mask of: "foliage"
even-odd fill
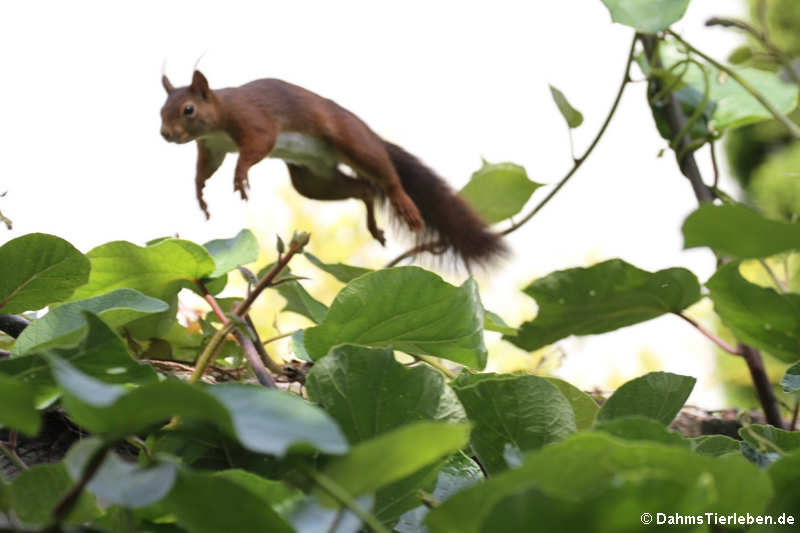
[[[305,255],[311,264],[345,284],[327,307],[288,268],[294,255],[302,253],[309,235],[298,233],[287,244],[278,238],[277,258],[255,275],[244,269],[248,291],[238,297],[217,298],[227,286],[229,273],[259,257],[258,240],[248,231],[201,245],[182,239],[157,239],[143,246],[121,241],[102,244],[84,255],[58,236],[30,234],[0,246],[0,309],[3,320],[29,321],[11,314],[50,308],[18,332],[10,353],[0,358],[0,449],[18,473],[0,481],[0,516],[29,531],[65,531],[78,524],[82,531],[247,532],[375,532],[639,531],[645,511],[687,516],[796,513],[800,496],[800,434],[786,430],[766,375],[753,373],[769,425],[741,420],[740,441],[720,435],[688,438],[670,428],[696,383],[693,377],[657,371],[628,381],[601,402],[563,380],[535,375],[481,373],[488,363],[484,331],[497,331],[516,346],[532,351],[572,335],[602,334],[669,314],[684,318],[722,348],[746,359],[750,368],[761,368],[760,349],[790,364],[780,383],[788,395],[800,393],[800,296],[771,269],[800,249],[799,223],[772,221],[701,181],[695,185],[725,205],[706,203],[685,219],[685,247],[705,247],[719,256],[719,268],[703,285],[690,270],[669,267],[651,273],[619,259],[554,272],[531,282],[523,292],[538,303],[538,316],[515,328],[484,307],[473,278],[456,287],[424,268],[408,266],[372,270]],[[691,180],[685,161],[728,129],[773,116],[784,126],[798,92],[770,73],[735,70],[709,59],[668,29],[684,13],[689,1],[603,0],[614,20],[651,35],[637,34],[626,69],[636,60],[648,77],[654,120]],[[490,222],[503,222],[520,213],[539,186],[514,163],[485,163],[462,192]],[[287,302],[279,312],[301,314],[314,324],[291,334],[292,351],[303,361],[282,367],[266,353],[247,312],[263,290],[276,290]],[[15,453],[21,442],[39,434],[52,413],[63,413],[82,435],[55,464],[28,465]],[[737,343],[732,346],[685,315],[687,308],[706,297]],[[194,291],[210,305],[209,314],[194,320],[176,320],[180,291]],[[596,145],[619,102],[619,96],[597,137],[550,194],[507,233],[529,220],[569,179]],[[558,89],[550,88],[569,129],[581,127],[583,116]],[[770,285],[759,284],[744,272],[747,259],[767,268]],[[304,385],[301,394],[276,387],[275,376]],[[162,370],[164,363],[193,370],[188,380]]]

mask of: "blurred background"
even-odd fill
[[[230,156],[205,189],[212,219],[206,222],[194,199],[195,145],[174,146],[161,140],[159,111],[165,96],[159,80],[163,66],[175,86],[186,85],[197,61],[213,87],[235,86],[262,77],[280,77],[333,99],[362,117],[376,132],[419,156],[459,190],[485,160],[519,162],[535,182],[556,183],[572,165],[566,126],[551,99],[548,83],[561,89],[586,120],[574,134],[577,154],[583,152],[604,120],[621,81],[632,30],[612,23],[600,0],[568,0],[546,4],[527,2],[407,2],[392,4],[366,1],[210,2],[196,0],[122,5],[109,2],[22,2],[6,5],[0,27],[4,81],[0,86],[3,153],[0,210],[15,223],[1,241],[38,230],[64,237],[85,252],[100,243],[122,239],[141,244],[158,236],[175,235],[199,242],[234,236],[243,226],[254,229],[265,251],[257,267],[273,259],[275,235],[288,236],[294,228],[312,232],[310,252],[323,259],[379,268],[410,244],[394,232],[383,249],[366,233],[360,201],[316,203],[293,192],[283,163],[268,159],[250,170],[251,201],[243,204],[232,190],[234,157]],[[535,303],[519,291],[531,281],[550,272],[618,257],[649,271],[684,265],[705,281],[714,270],[714,256],[707,250],[683,251],[680,226],[697,202],[670,153],[658,156],[667,145],[654,128],[642,75],[635,66],[621,106],[600,145],[576,176],[543,211],[508,239],[514,255],[498,268],[476,274],[485,305],[514,326],[536,315]],[[711,343],[677,317],[668,316],[610,334],[570,339],[534,353],[523,352],[489,333],[490,371],[528,370],[553,373],[585,389],[611,390],[629,378],[655,369],[699,377],[690,402],[707,408],[756,405],[735,386],[749,382],[743,362],[715,352]],[[800,150],[774,123],[767,122],[737,130],[725,143],[728,158],[722,157],[722,188],[780,218],[790,219],[800,211]],[[734,31],[703,27],[709,16],[751,17],[747,1],[695,1],[674,29],[701,50],[720,60],[747,41]],[[770,0],[769,19],[775,42],[794,55],[800,55],[800,6],[793,0]],[[271,294],[254,314],[264,336],[306,325],[301,317],[279,312],[283,299]],[[292,271],[313,278],[304,285],[314,296],[328,304],[342,285],[299,260]],[[718,328],[709,303],[702,300],[688,314],[710,328]],[[710,182],[710,162],[706,148],[697,154],[701,169]],[[438,269],[450,282],[463,282],[464,272]],[[549,192],[544,187],[535,193],[525,213]],[[286,345],[273,349],[273,354],[289,356]]]

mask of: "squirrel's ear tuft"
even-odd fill
[[[161,79],[162,83],[163,86],[167,93],[167,94],[171,94],[175,89],[175,88],[171,83],[165,74],[163,74]]]
[[[203,74],[199,70],[195,70],[193,74],[192,82],[190,88],[191,91],[199,95],[204,99],[208,99],[210,91],[209,85],[207,80]]]

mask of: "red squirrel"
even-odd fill
[[[303,88],[277,79],[260,79],[238,87],[212,90],[205,76],[195,69],[190,86],[175,88],[164,74],[162,84],[167,93],[167,99],[161,110],[161,134],[167,141],[181,144],[196,140],[198,151],[195,182],[197,201],[208,219],[209,213],[202,194],[205,183],[221,165],[227,153],[239,152],[234,178],[234,190],[247,200],[249,168],[268,156],[282,158],[287,164],[292,184],[299,193],[312,199],[329,200],[356,198],[364,202],[367,213],[367,227],[371,235],[383,245],[385,239],[374,218],[374,199],[387,198],[396,214],[414,231],[438,240],[438,248],[452,250],[467,264],[488,262],[505,252],[505,245],[472,208],[449,187],[446,182],[414,156],[401,148],[380,138],[356,115],[332,101]],[[354,170],[355,178],[342,172],[341,163]]]

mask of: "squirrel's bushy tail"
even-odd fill
[[[460,257],[468,268],[474,264],[488,264],[506,254],[508,250],[498,234],[494,233],[468,203],[455,193],[445,181],[417,158],[400,147],[384,140],[387,151],[405,190],[417,206],[426,224],[425,238],[431,240],[440,242],[443,247],[451,250]]]

